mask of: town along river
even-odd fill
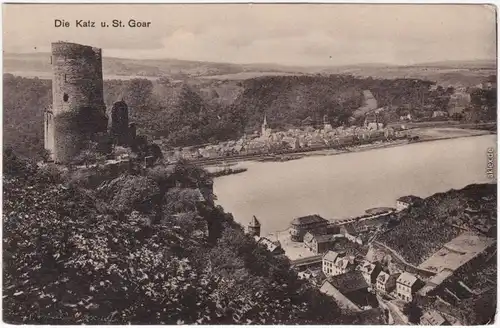
[[[433,141],[379,149],[328,156],[313,156],[285,162],[244,162],[237,165],[247,168],[247,172],[215,178],[214,191],[218,199],[217,203],[234,215],[235,220],[245,226],[255,214],[261,223],[263,235],[286,229],[293,218],[316,213],[327,219],[344,218],[350,216],[362,215],[366,209],[377,207],[395,207],[396,198],[411,194],[422,197],[426,197],[438,192],[464,188],[467,184],[493,182],[486,176],[487,158],[487,148],[496,146],[496,135],[481,136]]]

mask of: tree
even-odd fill
[[[77,185],[65,186],[45,178],[35,167],[24,162],[11,153],[4,154],[4,167],[8,168],[3,177],[4,207],[3,216],[4,274],[3,278],[4,320],[10,323],[41,324],[240,324],[248,323],[269,324],[336,324],[340,311],[333,300],[299,281],[286,260],[276,258],[264,248],[260,246],[221,208],[209,204],[194,211],[192,190],[185,185],[201,185],[204,171],[198,168],[178,165],[173,172],[165,172],[166,178],[152,179],[138,175],[124,175],[101,185],[98,192]],[[181,202],[173,216],[161,206],[152,212],[140,205],[155,195],[165,196],[165,193],[175,197],[156,197],[160,205],[168,205],[164,202]],[[203,232],[207,222],[210,230],[218,230],[219,234],[212,234],[212,241]],[[156,172],[156,177],[161,176],[162,172]],[[169,186],[160,188],[159,183]]]
[[[420,323],[420,319],[422,315],[422,310],[415,301],[411,301],[413,302],[407,303],[405,304],[403,308],[403,313],[407,316],[410,323],[414,324],[418,324]]]
[[[140,79],[131,79],[128,84],[126,92],[127,96],[127,102],[131,108],[135,108],[140,109],[148,106],[151,99],[153,88],[153,84],[151,80],[145,79]]]

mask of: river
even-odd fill
[[[327,219],[337,219],[363,214],[366,209],[381,206],[395,207],[395,200],[401,196],[412,194],[422,197],[427,197],[435,193],[462,188],[469,184],[492,182],[486,175],[487,155],[488,147],[496,147],[496,135],[481,136],[441,140],[373,150],[329,156],[312,156],[286,162],[244,162],[237,165],[249,169],[243,173],[219,177],[214,180],[214,191],[217,197],[217,202],[228,212],[232,213],[236,221],[246,226],[252,215],[256,215],[262,225],[262,235],[286,229],[293,218],[311,214],[318,214]]]

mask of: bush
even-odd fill
[[[124,175],[106,184],[98,191],[58,184],[39,178],[40,172],[27,166],[23,168],[13,156],[7,164],[11,169],[4,177],[3,283],[4,321],[16,324],[227,324],[257,323],[262,324],[334,324],[339,318],[338,308],[332,299],[304,285],[291,270],[289,261],[274,258],[268,251],[260,247],[219,207],[207,206],[194,213],[185,203],[192,204],[187,191],[177,190],[169,193],[176,197],[164,197],[155,181],[143,176]],[[191,167],[183,168],[178,166],[176,173],[195,174],[195,176],[171,176],[182,178],[176,185],[188,182],[196,184],[196,176],[200,171]],[[161,206],[154,214],[137,205],[157,194]],[[164,199],[168,199],[180,213],[174,216],[161,212]],[[203,232],[204,226],[212,233],[213,242]],[[110,207],[121,211],[108,211]]]

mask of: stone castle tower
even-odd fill
[[[261,225],[260,223],[254,215],[248,225],[248,232],[250,235],[260,237]]]
[[[53,68],[52,91],[52,107],[45,111],[45,120],[44,124],[45,136],[45,148],[49,153],[50,159],[58,163],[67,163],[77,154],[88,140],[92,140],[98,132],[107,132],[107,123],[106,108],[103,97],[103,82],[101,49],[73,43],[61,42],[52,43],[51,63]]]

